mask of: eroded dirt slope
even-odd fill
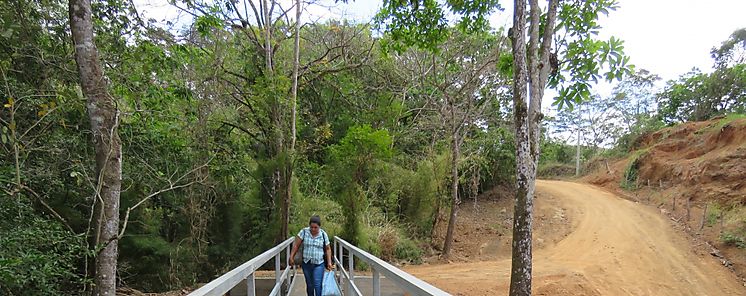
[[[746,278],[746,251],[733,242],[728,243],[722,238],[729,237],[734,241],[746,240],[746,149],[746,119],[719,118],[708,121],[686,123],[660,130],[640,137],[629,157],[609,164],[609,169],[602,165],[594,172],[582,180],[601,186],[618,193],[629,199],[652,205],[661,209],[695,240],[697,244],[705,245],[704,251],[714,253],[741,278]],[[619,187],[630,166],[634,166],[636,184],[623,189]]]
[[[572,226],[570,233],[558,243],[537,250],[534,255],[534,290],[536,295],[746,295],[746,290],[735,276],[708,254],[697,254],[683,234],[673,229],[667,218],[653,208],[620,198],[595,186],[561,181],[537,181],[537,190],[540,195],[549,195],[560,200],[568,209]],[[447,266],[435,265],[411,266],[405,270],[455,295],[506,295],[509,285],[510,259],[506,258],[492,261],[452,263]]]

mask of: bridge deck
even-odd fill
[[[381,296],[404,296],[410,294],[407,294],[393,282],[381,276],[380,281],[380,286]],[[372,295],[373,288],[372,287],[372,276],[355,276],[355,283],[361,292],[367,295]],[[299,272],[295,281],[295,285],[290,296],[306,296],[306,286],[303,274]],[[347,284],[343,280],[343,288],[345,295],[349,295],[345,289]]]

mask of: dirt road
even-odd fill
[[[620,198],[590,185],[557,181],[537,181],[537,191],[542,195],[550,195],[560,199],[566,206],[573,221],[572,230],[568,236],[554,245],[535,251],[533,258],[534,278],[533,285],[534,295],[742,295],[746,295],[746,289],[734,275],[708,254],[697,254],[683,234],[673,229],[669,222],[656,209],[640,205]],[[466,263],[454,263],[446,265],[414,266],[405,270],[455,295],[507,295],[509,285],[510,259],[506,258],[501,260]],[[536,202],[543,202],[540,197]]]

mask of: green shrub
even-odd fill
[[[714,226],[717,222],[721,214],[722,210],[719,205],[714,204],[712,204],[708,206],[706,216],[706,224],[709,226]]]
[[[725,232],[720,237],[721,241],[727,245],[731,246],[735,246],[739,248],[740,249],[746,249],[746,239],[738,235],[729,232]]]
[[[540,164],[537,172],[537,176],[544,178],[569,177],[575,175],[576,168],[572,165],[554,162],[550,163]]]
[[[380,257],[384,260],[389,261],[393,259],[396,252],[396,248],[399,240],[396,229],[392,227],[385,227],[379,232],[378,239],[378,245],[381,251]]]
[[[79,294],[85,282],[84,278],[77,274],[77,265],[84,256],[85,244],[82,238],[73,234],[65,229],[56,221],[49,220],[35,213],[32,208],[23,197],[17,199],[3,196],[0,200],[0,295],[72,295]]]
[[[416,243],[412,240],[408,239],[400,239],[396,245],[396,258],[401,260],[405,260],[414,264],[422,264],[422,257],[423,253],[422,249],[418,247]]]
[[[629,164],[625,170],[620,186],[625,189],[630,190],[636,189],[638,176],[639,172],[640,163],[640,159],[647,153],[647,150],[642,150],[635,152],[631,157]]]

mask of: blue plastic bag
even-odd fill
[[[335,280],[335,275],[333,271],[324,270],[322,285],[322,296],[341,296],[341,293],[337,284]]]

